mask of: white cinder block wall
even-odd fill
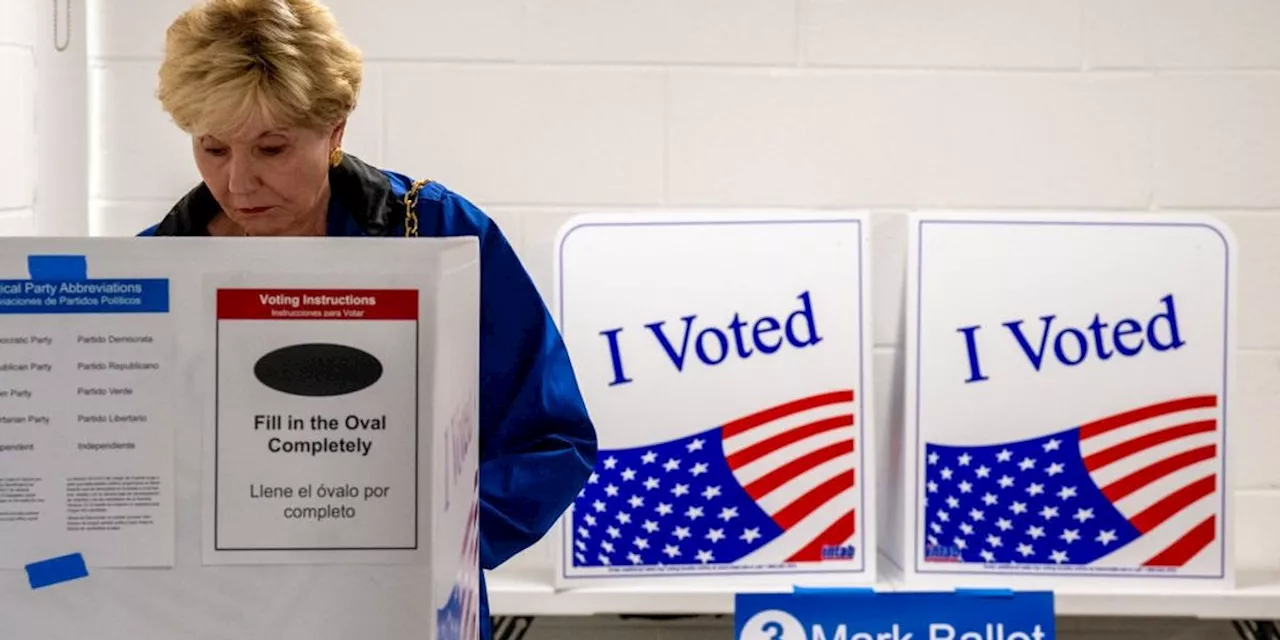
[[[77,236],[88,232],[88,114],[84,11],[84,0],[0,0],[0,236],[54,235]]]
[[[899,355],[905,226],[894,210],[917,207],[1212,211],[1234,228],[1241,242],[1240,387],[1232,426],[1235,432],[1239,561],[1243,567],[1280,569],[1280,450],[1266,439],[1280,433],[1280,201],[1280,4],[1268,0],[971,0],[961,3],[939,0],[330,0],[330,5],[368,59],[367,86],[350,127],[347,150],[389,168],[442,181],[484,207],[506,230],[545,293],[550,291],[551,246],[556,228],[577,211],[645,206],[872,207],[884,211],[875,227],[874,325],[878,394],[887,403],[895,356]],[[90,0],[92,115],[91,229],[98,234],[131,234],[153,222],[196,180],[188,142],[167,122],[153,97],[164,29],[189,0]],[[4,28],[12,0],[0,2],[0,68],[28,72],[27,34]],[[20,167],[0,153],[0,211],[22,210],[29,205]],[[0,93],[0,114],[25,116],[28,98]],[[516,562],[537,565],[548,551],[542,545]]]
[[[27,235],[33,233],[36,184],[35,159],[37,155],[36,120],[36,0],[0,0],[0,110],[0,218],[0,235]]]

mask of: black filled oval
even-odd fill
[[[254,374],[261,383],[277,391],[295,395],[315,397],[336,396],[355,392],[367,388],[379,380],[383,372],[382,364],[376,357],[362,350],[340,344],[309,343],[280,348],[264,355],[255,363]]]

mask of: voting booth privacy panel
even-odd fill
[[[0,616],[7,636],[27,639],[179,637],[303,639],[375,638],[475,638],[478,631],[477,436],[479,261],[475,239],[28,239],[0,240],[0,587]]]
[[[573,358],[578,380],[599,435],[599,456],[594,472],[559,524],[557,586],[696,583],[768,586],[800,577],[811,582],[855,583],[875,581],[875,466],[870,362],[868,218],[859,213],[777,212],[640,212],[577,216],[562,228],[556,241],[554,313]]]
[[[921,214],[911,217],[908,260],[905,424],[894,432],[896,456],[882,462],[899,483],[886,509],[885,550],[913,588],[947,585],[1071,588],[1084,585],[1125,588],[1226,586],[1232,584],[1231,433],[1235,344],[1236,244],[1228,229],[1214,220],[1195,216]]]

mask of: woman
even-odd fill
[[[157,96],[177,125],[192,136],[193,152],[203,182],[184,196],[160,222],[140,235],[156,236],[478,236],[481,248],[480,443],[480,559],[482,568],[491,570],[544,536],[585,483],[596,460],[596,438],[562,340],[533,283],[497,225],[472,204],[437,183],[416,182],[400,174],[376,168],[340,151],[345,124],[356,103],[362,76],[360,53],[342,37],[329,10],[313,0],[211,0],[179,17],[169,29]],[[487,600],[481,580],[481,637],[489,637]]]

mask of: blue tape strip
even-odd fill
[[[30,585],[33,590],[65,582],[87,577],[88,571],[84,560],[80,552],[29,564],[25,567]]]
[[[871,587],[807,587],[797,585],[793,587],[793,593],[798,595],[803,594],[812,594],[859,595],[875,596],[879,594]]]
[[[968,595],[978,597],[992,597],[1011,598],[1015,596],[1013,589],[1004,588],[955,588],[957,595]]]
[[[32,280],[55,280],[59,281],[76,280],[84,280],[88,279],[87,258],[82,255],[29,255],[28,260],[28,271]]]

